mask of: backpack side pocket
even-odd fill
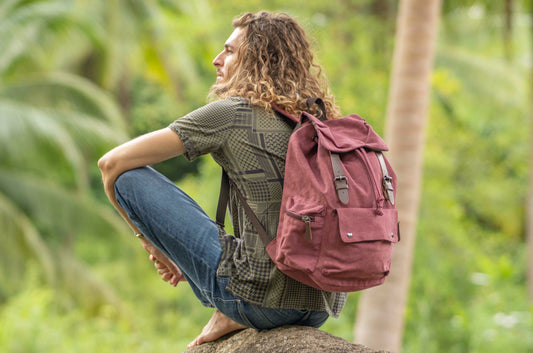
[[[325,207],[321,205],[310,203],[309,201],[299,197],[291,197],[288,201],[285,213],[280,215],[280,224],[277,235],[273,242],[267,246],[267,251],[278,265],[281,270],[287,269],[308,272],[306,273],[314,272],[319,254],[324,223]]]

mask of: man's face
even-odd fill
[[[228,81],[232,74],[236,61],[236,53],[242,42],[242,34],[243,30],[240,28],[236,28],[227,40],[224,46],[224,50],[217,55],[213,61],[213,65],[217,68],[216,73],[217,76],[216,81],[217,84],[223,83]]]

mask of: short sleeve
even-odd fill
[[[173,122],[169,126],[179,137],[183,143],[186,151],[184,156],[189,160],[193,160],[202,155],[216,151],[221,148],[227,139],[230,132],[234,124],[235,116],[239,106],[243,104],[243,99],[239,97],[233,97],[213,102],[202,107]]]

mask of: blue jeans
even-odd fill
[[[230,277],[215,275],[222,253],[217,226],[196,202],[165,177],[150,167],[143,167],[125,172],[116,180],[115,187],[117,201],[146,238],[181,269],[193,291],[204,306],[214,307],[232,320],[245,326],[257,329],[267,329],[289,324],[319,327],[328,319],[327,312],[289,309],[266,308],[249,303],[236,297],[226,289]]]

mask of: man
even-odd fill
[[[289,324],[319,327],[332,315],[337,317],[345,302],[346,294],[323,292],[293,280],[279,271],[268,257],[263,245],[232,190],[230,210],[235,234],[228,234],[207,216],[192,199],[163,176],[146,166],[183,154],[189,160],[208,153],[223,167],[261,221],[271,238],[275,237],[280,207],[287,145],[294,125],[271,109],[271,103],[296,116],[306,108],[307,97],[319,97],[324,100],[328,117],[340,116],[332,97],[326,95],[327,85],[321,80],[320,67],[314,62],[304,30],[289,15],[261,12],[256,14],[247,13],[233,22],[234,30],[226,42],[222,51],[213,61],[217,77],[211,93],[217,100],[173,122],[169,127],[141,136],[113,149],[99,160],[105,191],[110,200],[141,240],[163,280],[175,286],[178,282],[186,280],[203,305],[216,308],[213,317],[189,347],[214,340],[230,332],[247,327],[266,329]]]

